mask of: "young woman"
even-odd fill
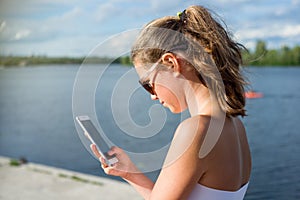
[[[251,158],[245,130],[243,124],[237,116],[245,116],[244,79],[241,74],[240,67],[242,62],[241,51],[242,46],[232,40],[224,28],[211,15],[206,9],[200,6],[191,6],[176,17],[165,17],[152,21],[144,27],[132,48],[132,59],[143,86],[150,93],[153,100],[159,100],[162,105],[168,108],[174,113],[179,113],[189,108],[191,117],[183,121],[177,128],[163,167],[155,184],[135,167],[133,163],[124,151],[114,146],[108,154],[116,154],[119,162],[111,167],[107,166],[98,151],[95,145],[91,145],[92,150],[102,163],[102,167],[107,174],[121,177],[133,186],[145,199],[164,200],[182,199],[229,200],[241,200],[245,195],[249,182],[251,167]]]

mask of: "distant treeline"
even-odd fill
[[[84,63],[93,64],[101,64],[114,63],[118,64],[129,65],[131,64],[129,56],[121,57],[114,59],[107,57],[86,57],[88,58],[82,57],[77,58],[65,57],[58,57],[36,56],[31,56],[27,57],[23,56],[0,56],[0,66],[24,66],[41,65],[62,64],[80,64]]]
[[[292,48],[287,46],[283,46],[279,49],[267,49],[265,41],[259,40],[256,44],[255,50],[253,52],[249,51],[243,51],[243,58],[245,65],[258,66],[300,66],[300,46],[296,46]]]
[[[248,51],[246,50],[242,52],[243,59],[244,61],[244,65],[259,66],[300,66],[300,46],[296,46],[292,48],[287,46],[284,46],[279,49],[267,49],[265,41],[259,40],[256,44],[254,51]],[[103,64],[112,63],[126,65],[132,65],[131,61],[129,56],[125,56],[115,59],[107,57],[82,57],[80,58],[62,57],[32,56],[27,57],[17,56],[0,56],[0,66],[18,66],[56,64],[80,64],[84,63],[97,64]]]

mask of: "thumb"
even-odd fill
[[[96,145],[95,144],[91,144],[90,147],[92,151],[97,158],[100,158],[101,156],[101,155],[98,150]]]
[[[115,154],[119,154],[123,152],[124,151],[120,148],[116,146],[112,146],[110,150],[107,152],[110,156]]]

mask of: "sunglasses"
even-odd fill
[[[152,95],[155,95],[154,87],[151,83],[150,85],[150,81],[143,81],[142,83],[141,79],[139,82],[144,89]]]
[[[160,62],[156,62],[148,71],[142,78],[140,78],[139,82],[144,89],[152,95],[156,95],[154,88],[154,85],[150,83],[150,80],[146,78],[156,69],[156,68],[159,63]]]

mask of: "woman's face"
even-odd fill
[[[141,63],[136,62],[135,65],[136,70],[140,77],[142,77],[143,81],[149,81],[149,85],[153,87],[154,94],[150,96],[154,100],[159,100],[161,104],[165,107],[169,108],[171,112],[175,113],[179,113],[185,110],[187,106],[185,99],[183,87],[183,80],[175,75],[172,69],[164,68],[166,69],[154,69],[146,78],[145,76],[148,72]]]
[[[180,84],[180,79],[176,77],[175,77],[173,73],[168,71],[163,71],[160,73],[158,73],[157,78],[155,82],[155,87],[156,95],[162,105],[170,109],[171,112],[175,113],[179,113],[185,110],[187,106],[186,105],[184,93],[182,88],[183,84]]]

